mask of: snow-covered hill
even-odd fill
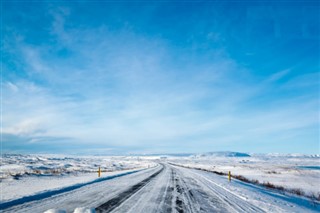
[[[223,151],[219,152],[210,152],[198,154],[194,155],[194,157],[250,157],[250,155],[246,153],[236,152],[226,151]]]

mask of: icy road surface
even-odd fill
[[[229,183],[226,177],[203,171],[196,170],[178,167],[167,164],[161,164],[159,166],[131,174],[100,182],[89,184],[77,189],[63,193],[59,193],[49,197],[29,202],[22,202],[18,205],[7,207],[1,212],[24,212],[40,213],[50,209],[63,209],[71,213],[76,207],[84,207],[95,208],[97,212],[121,212],[125,213],[130,212],[134,213],[147,212],[241,212],[319,212],[319,204],[308,201],[301,198],[286,195],[267,190],[259,187],[234,180]]]

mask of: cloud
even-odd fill
[[[42,128],[41,127],[40,122],[34,119],[30,119],[28,120],[24,120],[20,123],[19,123],[12,127],[4,130],[5,132],[17,135],[34,135],[38,133],[44,133],[46,130]]]
[[[284,138],[286,143],[303,139],[303,129],[311,130],[319,124],[315,118],[318,112],[318,103],[305,92],[298,97],[294,94],[289,94],[292,70],[288,68],[272,74],[262,79],[252,70],[232,58],[224,48],[215,48],[209,51],[199,53],[195,50],[179,47],[161,37],[147,35],[126,27],[114,30],[105,25],[82,27],[75,24],[68,24],[73,14],[71,9],[53,7],[49,14],[52,22],[46,38],[54,44],[35,45],[25,40],[19,39],[14,46],[17,57],[24,66],[14,79],[5,78],[3,104],[3,132],[6,136],[5,145],[8,149],[14,149],[14,144],[21,149],[32,150],[36,145],[47,150],[51,147],[56,151],[63,150],[63,143],[70,148],[78,146],[82,149],[100,150],[151,151],[207,151],[225,147],[242,148],[246,142],[251,146],[253,140],[259,147],[259,141],[271,140],[280,142]],[[210,39],[217,40],[222,36],[218,33],[210,33]],[[281,80],[288,78],[287,88]],[[290,87],[297,89],[298,85],[294,82]]]
[[[8,89],[14,92],[18,92],[19,89],[18,88],[16,85],[10,82],[7,82],[6,87],[7,85]]]
[[[281,71],[280,71],[273,74],[269,77],[268,81],[271,82],[277,81],[281,79],[285,76],[290,73],[291,69],[286,69]]]

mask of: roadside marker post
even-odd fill
[[[101,175],[101,168],[99,166],[98,173],[98,177],[102,176]]]
[[[231,181],[231,171],[229,171],[228,174],[228,179],[230,183]]]

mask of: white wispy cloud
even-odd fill
[[[62,8],[57,13],[52,12],[53,19],[51,32],[60,45],[35,46],[19,40],[17,47],[21,58],[24,58],[25,70],[32,78],[4,82],[4,114],[3,121],[5,134],[28,138],[28,142],[37,143],[64,139],[89,146],[93,144],[103,147],[142,147],[155,151],[170,148],[174,150],[186,144],[186,151],[205,151],[228,144],[235,147],[247,140],[252,141],[265,137],[274,140],[280,135],[292,132],[318,124],[315,118],[318,104],[307,98],[305,102],[300,102],[295,98],[276,99],[258,101],[263,97],[274,93],[273,84],[290,73],[290,69],[277,72],[265,80],[260,81],[247,69],[228,56],[223,50],[219,49],[204,56],[211,60],[199,60],[186,53],[179,55],[173,46],[159,38],[151,38],[137,34],[127,29],[114,33],[103,27],[87,29],[65,29],[65,23],[69,13],[68,9]],[[64,58],[56,53],[65,48],[70,54]]]

